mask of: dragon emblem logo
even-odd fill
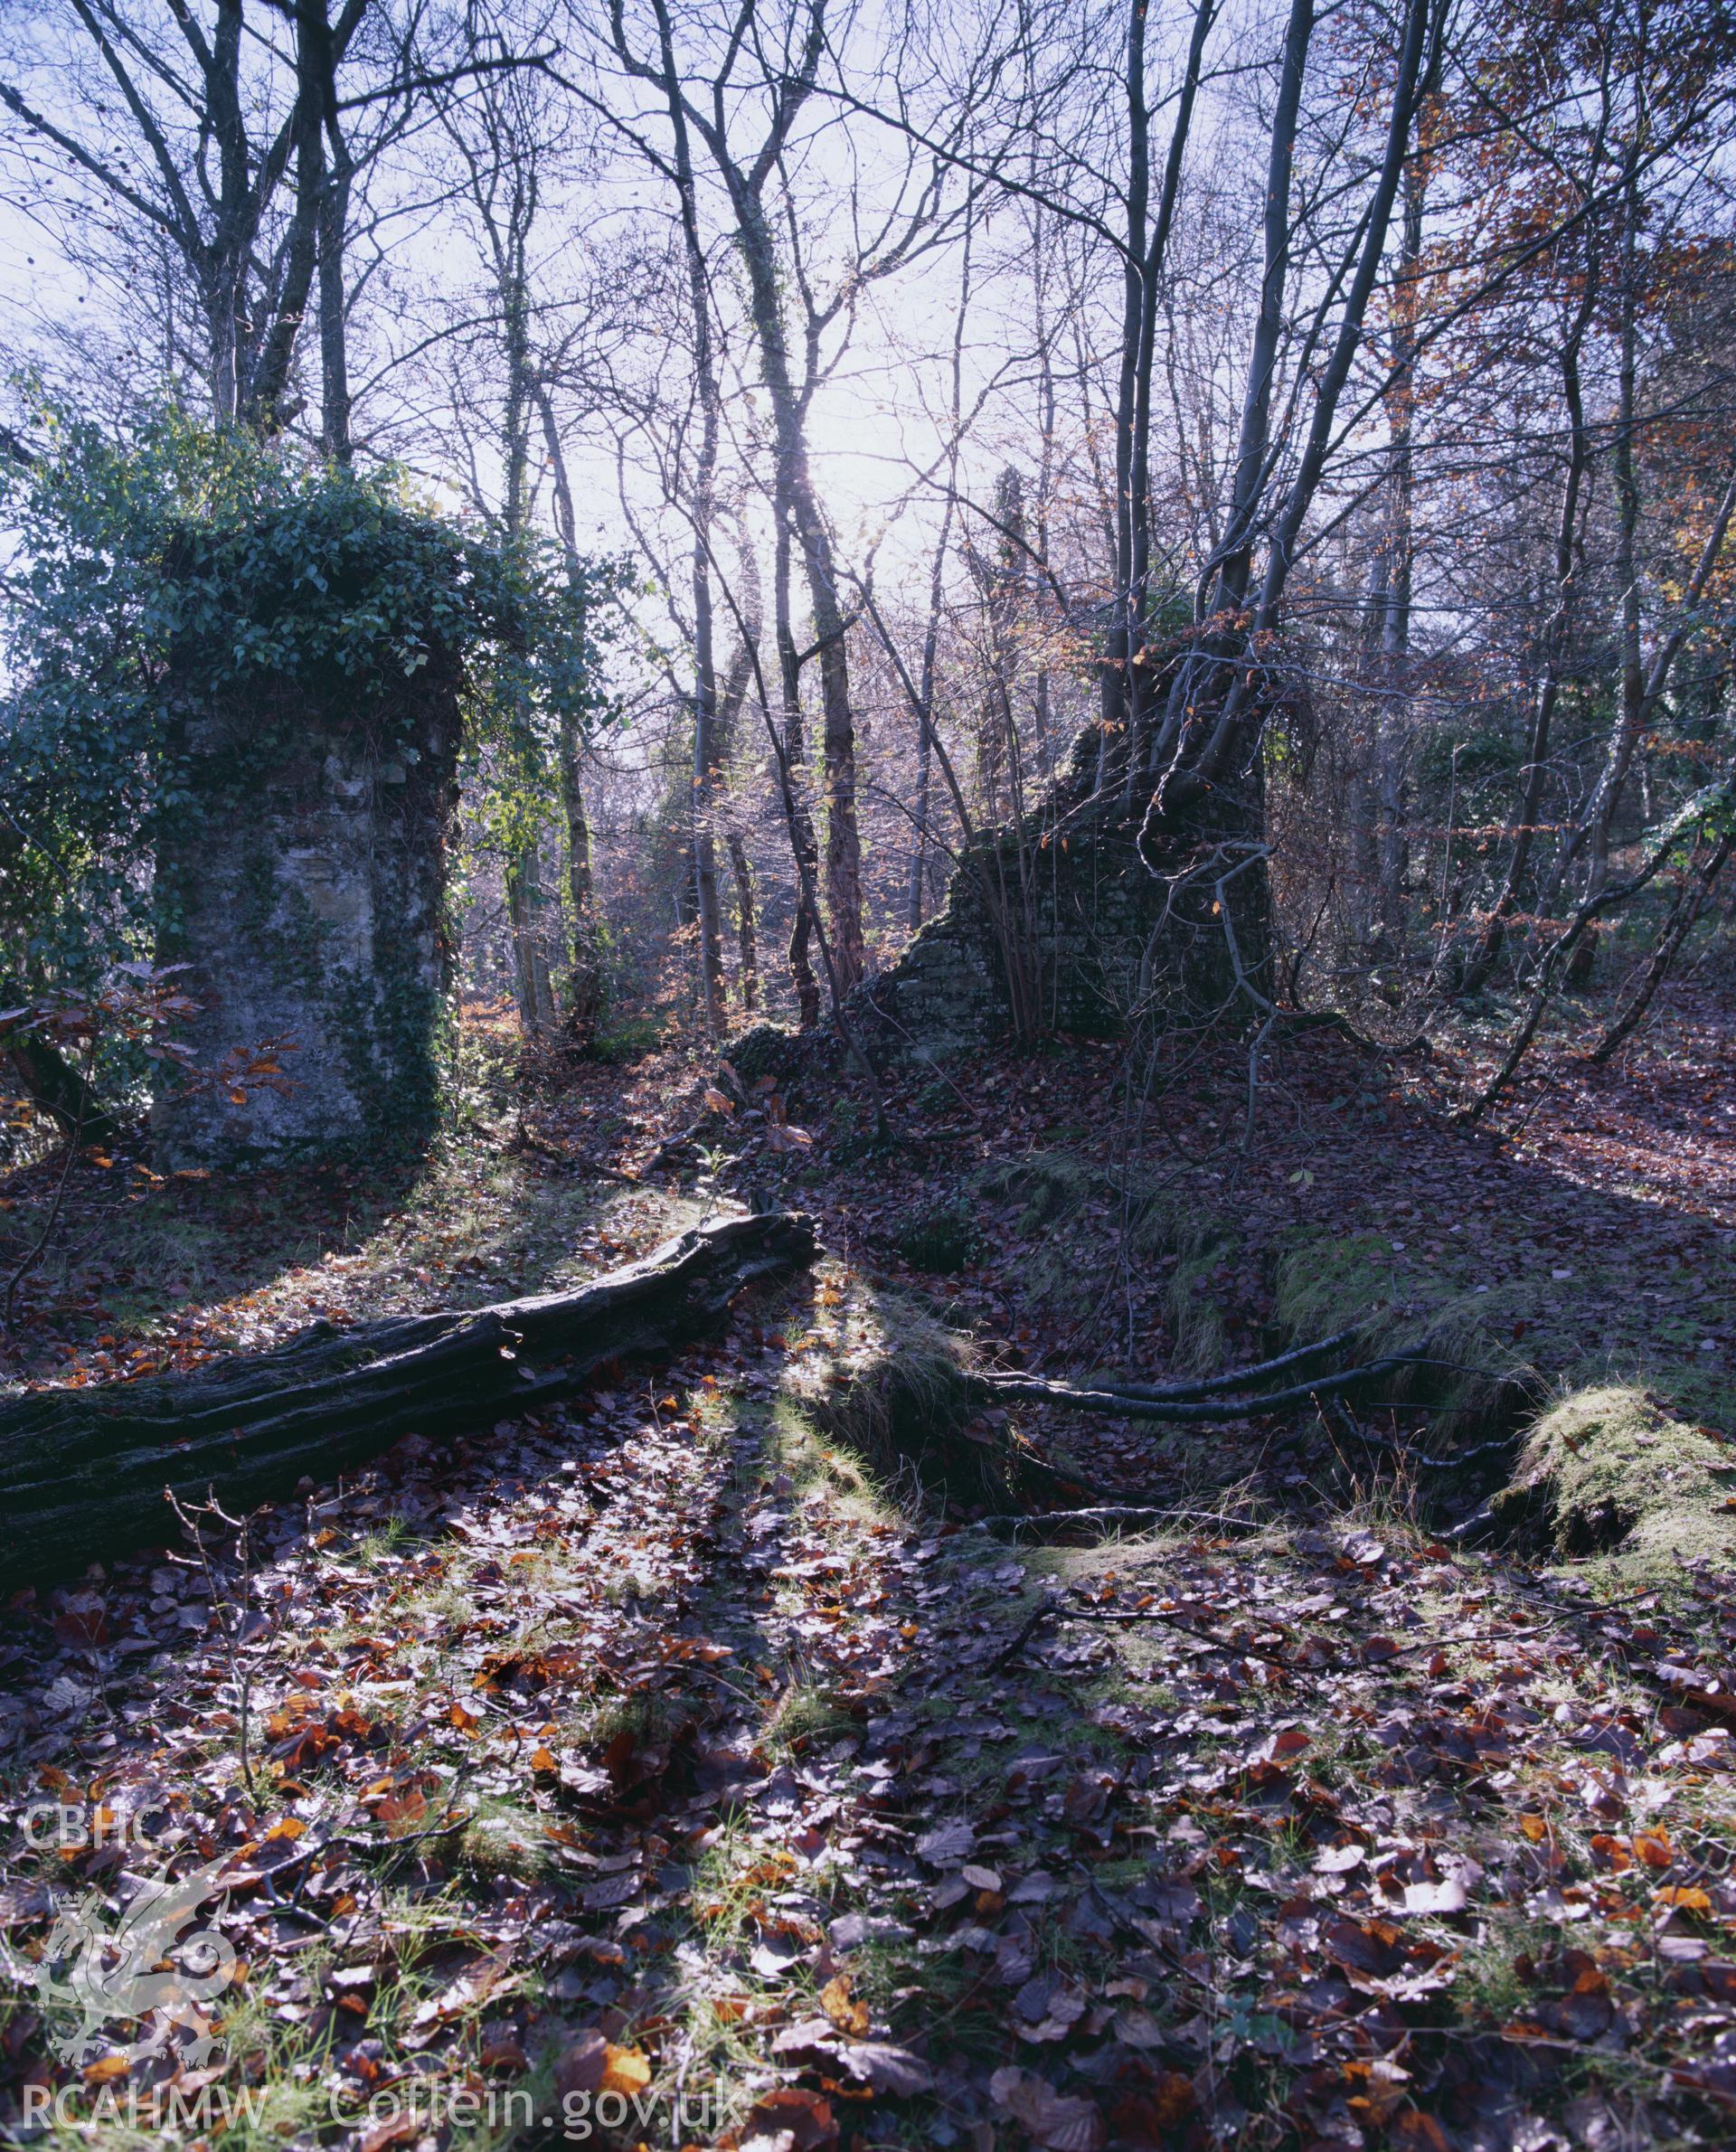
[[[122,2051],[129,2063],[164,2053],[175,2027],[193,2035],[183,2054],[194,2068],[222,2057],[207,2006],[230,1984],[237,1970],[236,1950],[214,1925],[203,1925],[185,1934],[204,1902],[221,1892],[222,1857],[184,1878],[146,1883],[110,1926],[99,1894],[92,1892],[58,1916],[33,1971],[34,1984],[44,2002],[72,2005],[81,2015],[78,2027],[52,2043],[61,2060],[75,2069],[86,2063],[108,2024],[139,2020],[145,2035]]]

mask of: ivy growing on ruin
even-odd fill
[[[90,421],[42,407],[29,448],[5,479],[5,505],[20,537],[11,587],[11,703],[0,729],[0,927],[6,974],[24,986],[98,979],[116,960],[183,953],[183,892],[176,870],[239,813],[309,727],[335,722],[404,791],[452,786],[452,769],[426,767],[417,722],[433,696],[456,702],[473,782],[497,774],[505,815],[556,782],[552,745],[561,722],[591,730],[609,717],[600,656],[615,569],[572,562],[535,542],[496,543],[439,514],[406,471],[339,468],[239,430],[204,428],[166,406],[118,439]],[[258,891],[259,936],[287,975],[325,972],[321,932],[268,931],[270,893]],[[424,992],[386,994],[392,1022],[430,1039],[442,1014]],[[424,1122],[431,1102],[417,1098],[392,1108]]]

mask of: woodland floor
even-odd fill
[[[687,1170],[649,1171],[658,1143],[692,1121],[697,1065],[665,1053],[524,1099],[478,1088],[437,1166],[401,1187],[339,1175],[158,1183],[120,1152],[74,1175],[61,1237],[22,1294],[16,1380],[95,1381],[270,1341],[308,1320],[485,1299],[609,1268],[741,1193],[814,1210],[830,1256],[795,1290],[741,1307],[725,1338],[554,1413],[436,1451],[412,1438],[354,1481],[267,1514],[251,1590],[164,1553],[10,1599],[0,1627],[5,2070],[20,2139],[117,2146],[199,2136],[149,2100],[225,2090],[214,2147],[623,2144],[753,2147],[1409,2147],[1429,2152],[1728,2144],[1736,2131],[1736,1713],[1685,1708],[1671,1688],[1731,1682],[1736,1607],[1718,1563],[1563,1562],[1447,1543],[1502,1474],[1426,1473],[1404,1454],[1471,1439],[1512,1384],[1637,1383],[1679,1416],[1736,1429],[1736,1116],[1730,1001],[1686,987],[1613,1071],[1551,1058],[1491,1132],[1448,1132],[1439,1064],[1384,1062],[1316,1033],[1269,1059],[1246,1154],[1247,1063],[1231,1054],[1129,1080],[1124,1049],[1080,1042],[893,1085],[890,1151],[846,1077],[783,1101],[808,1144],[736,1114]],[[1090,1546],[1012,1546],[851,1447],[888,1354],[939,1317],[1007,1365],[1147,1373],[1232,1363],[1347,1320],[1451,1340],[1464,1383],[1344,1421],[1314,1418],[1170,1430],[1022,1412],[1018,1432],[1100,1497],[1174,1507],[1167,1529]],[[224,2074],[125,2056],[121,2025],[81,2071],[49,2056],[77,2015],[28,1987],[54,1912],[92,1890],[113,1910],[145,1876],[214,1862],[242,1972],[223,2001]],[[46,1795],[101,1820],[156,1808],[146,1844],[33,1851],[23,1819]],[[0,1224],[15,1252],[50,1200],[50,1165],[14,1175]],[[31,2083],[65,2090],[42,2126],[20,2123]]]

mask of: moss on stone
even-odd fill
[[[1565,1561],[1598,1557],[1624,1573],[1665,1581],[1694,1562],[1736,1569],[1736,1448],[1708,1429],[1670,1417],[1645,1390],[1613,1384],[1575,1391],[1539,1418],[1524,1443],[1514,1478],[1493,1505],[1499,1522]]]

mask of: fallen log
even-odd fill
[[[484,1307],[393,1317],[343,1328],[320,1321],[270,1352],[226,1357],[186,1375],[39,1392],[0,1401],[0,1577],[11,1583],[60,1574],[175,1536],[165,1490],[197,1504],[210,1488],[231,1513],[288,1495],[304,1477],[327,1481],[412,1432],[439,1439],[574,1395],[606,1364],[678,1348],[718,1326],[739,1293],[752,1281],[807,1266],[816,1253],[812,1221],[795,1213],[725,1219],[682,1234],[639,1261],[573,1289]]]

